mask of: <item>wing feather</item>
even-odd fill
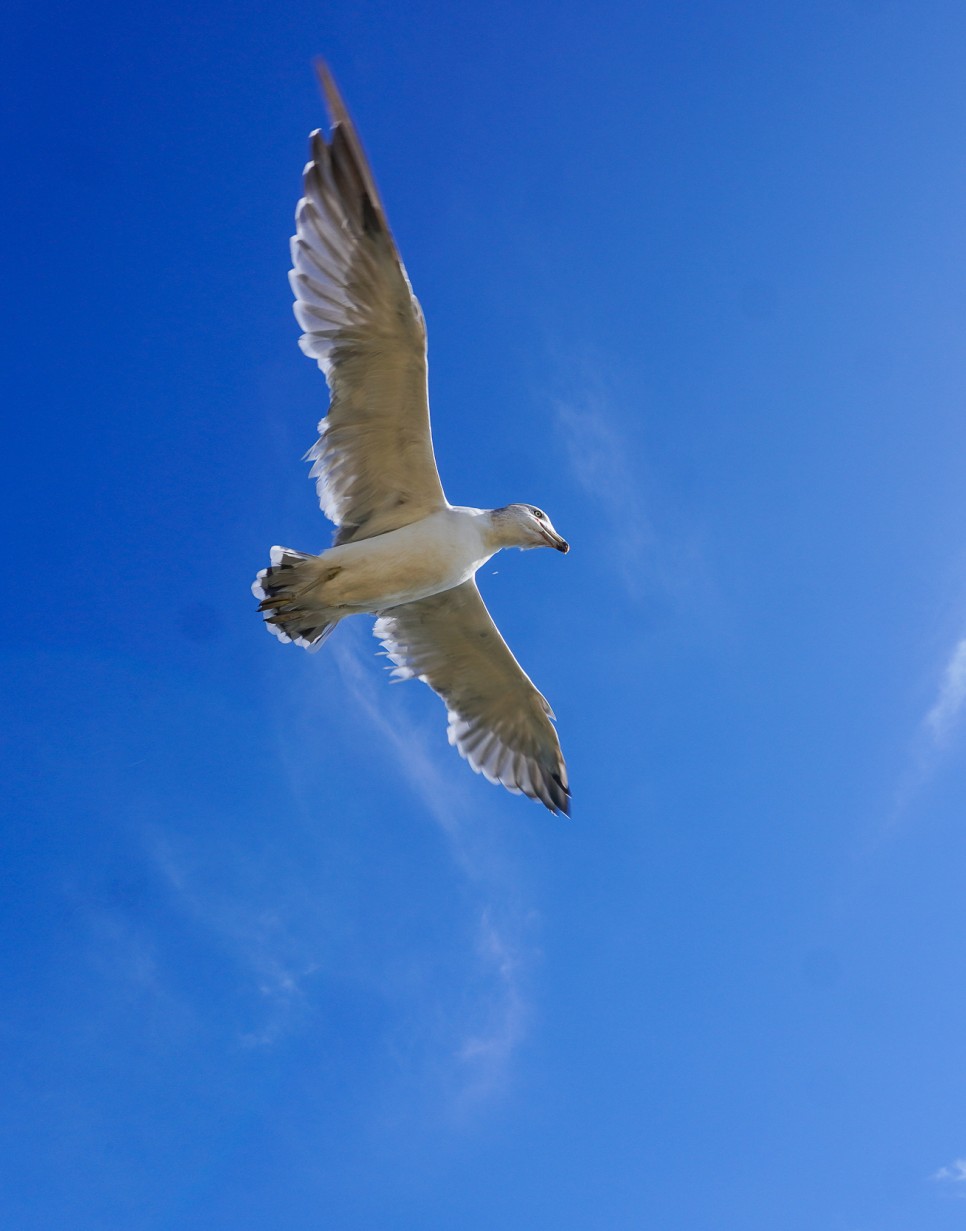
[[[447,707],[450,741],[475,770],[511,791],[543,802],[552,812],[569,814],[569,790],[566,770],[549,705],[518,664],[487,611],[473,579],[453,589],[382,612],[373,630],[393,664],[395,679],[420,678],[439,695]]]
[[[338,526],[337,543],[367,538],[415,521],[447,505],[433,455],[428,404],[425,324],[394,242],[359,138],[328,70],[320,65],[319,72],[333,127],[329,141],[320,131],[310,137],[311,158],[304,171],[304,195],[297,206],[290,278],[296,319],[303,331],[300,348],[317,361],[327,378],[331,394],[328,413],[319,426],[319,439],[308,454],[323,511]]]

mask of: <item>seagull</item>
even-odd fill
[[[570,815],[568,778],[550,706],[519,665],[487,611],[474,578],[479,568],[501,549],[547,547],[566,553],[570,548],[540,508],[520,503],[494,509],[450,505],[444,494],[434,456],[429,418],[425,321],[397,249],[359,138],[328,67],[316,64],[330,119],[330,137],[313,131],[291,246],[294,312],[301,329],[300,347],[324,372],[331,396],[328,411],[319,426],[319,440],[308,452],[322,510],[337,528],[331,548],[314,555],[276,546],[252,587],[268,627],[279,639],[316,651],[343,618],[357,614],[376,615],[374,630],[393,665],[395,679],[422,679],[447,705],[448,738],[475,771],[512,792],[542,802],[552,813]]]

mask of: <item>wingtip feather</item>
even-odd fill
[[[314,67],[329,114],[330,122],[333,127],[339,123],[344,123],[348,121],[348,113],[332,74],[326,62],[320,56],[314,60]]]

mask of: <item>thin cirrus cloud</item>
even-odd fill
[[[375,727],[392,750],[400,772],[448,837],[457,839],[459,827],[456,821],[462,803],[455,788],[419,734],[391,720],[388,714],[388,697],[378,695],[376,685],[380,685],[380,692],[388,686],[391,680],[374,680],[371,672],[363,662],[361,649],[355,644],[349,629],[342,628],[338,639],[334,638],[327,648],[334,659],[347,691],[370,725]],[[459,857],[462,853],[458,841],[455,851]]]
[[[966,701],[966,636],[957,642],[944,669],[935,702],[924,718],[924,723],[937,747],[945,747]]]
[[[619,545],[618,564],[625,587],[631,598],[640,599],[648,549],[655,545],[655,537],[640,494],[640,480],[633,472],[628,461],[628,444],[602,396],[588,394],[579,401],[557,401],[554,407],[559,437],[562,441],[572,474],[585,493],[594,503],[598,516],[606,523],[611,544]]]
[[[143,826],[143,839],[146,855],[166,887],[177,910],[212,936],[240,968],[247,972],[260,997],[263,1010],[257,1021],[247,1021],[239,1027],[238,1042],[245,1047],[270,1046],[290,1031],[305,1011],[305,983],[321,968],[317,955],[323,946],[325,932],[319,920],[309,916],[302,901],[287,919],[270,899],[255,891],[252,865],[236,852],[205,844],[192,846],[155,826]],[[297,887],[289,878],[285,886],[291,896]]]
[[[474,818],[468,791],[453,781],[453,776],[467,773],[443,737],[443,715],[440,711],[438,731],[432,738],[439,750],[407,718],[389,694],[390,679],[380,679],[364,661],[365,651],[347,628],[329,647],[348,692],[369,727],[374,727],[392,751],[398,770],[445,834],[454,863],[481,899],[476,928],[476,975],[471,977],[469,1002],[459,1013],[443,1045],[462,1070],[462,1081],[456,1100],[461,1107],[492,1097],[505,1083],[513,1055],[525,1035],[528,1013],[524,984],[533,953],[525,937],[532,919],[509,904],[508,886],[513,889],[514,874]],[[448,773],[443,761],[447,755],[452,762]]]
[[[669,601],[678,612],[706,621],[710,612],[721,612],[721,599],[692,526],[668,527],[667,507],[660,510],[664,524],[659,533],[651,506],[660,500],[653,490],[657,483],[621,417],[621,398],[588,381],[583,394],[554,399],[553,406],[557,437],[571,473],[587,501],[587,526],[597,528],[599,539],[597,549],[602,559],[610,557],[628,598],[637,604],[656,594]]]
[[[966,637],[962,637],[954,646],[940,675],[934,701],[919,722],[908,763],[898,787],[890,824],[894,823],[906,809],[912,800],[935,775],[949,747],[954,730],[961,718],[966,701]]]
[[[500,990],[489,1001],[489,1012],[479,1029],[467,1033],[457,1053],[473,1075],[464,1092],[465,1100],[489,1095],[503,1080],[513,1053],[525,1035],[528,1012],[519,977],[523,959],[520,952],[509,945],[505,936],[493,922],[489,908],[484,908],[480,921],[478,945],[480,955],[490,968]]]
[[[936,1182],[957,1185],[966,1184],[966,1158],[957,1158],[947,1165],[940,1168],[929,1177]],[[966,1197],[966,1190],[957,1194]]]

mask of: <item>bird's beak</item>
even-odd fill
[[[548,545],[565,554],[569,551],[569,543],[555,532],[549,531],[544,531],[543,535]]]

